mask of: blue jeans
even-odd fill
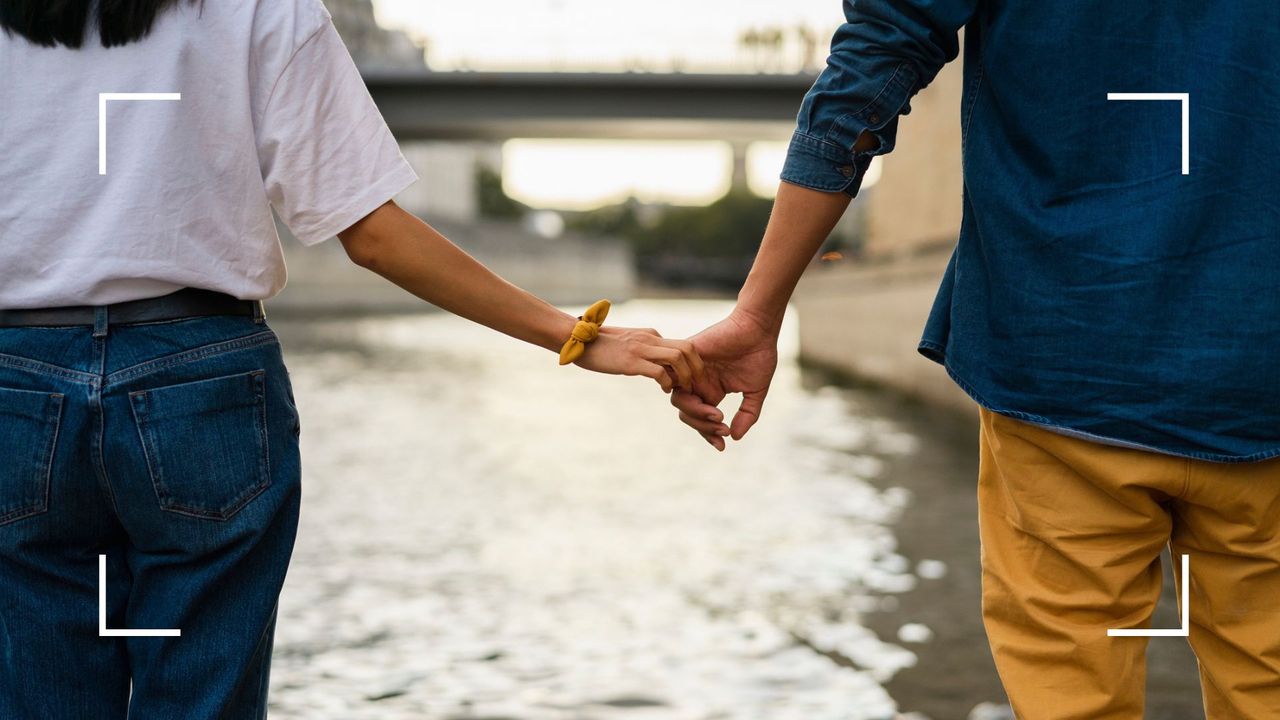
[[[294,543],[300,502],[299,420],[277,336],[262,320],[249,317],[212,316],[112,326],[0,328],[0,718],[7,720],[239,720],[264,717],[277,601]],[[180,637],[103,637],[99,631],[99,555],[106,555],[106,629],[179,629]]]

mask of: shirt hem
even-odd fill
[[[1069,427],[1049,418],[1020,411],[997,407],[989,402],[958,373],[947,360],[944,346],[930,341],[920,341],[917,350],[925,357],[941,365],[953,381],[973,400],[987,410],[1028,423],[1068,436],[1097,443],[1188,459],[1227,464],[1251,463],[1280,457],[1280,447],[1246,455],[1230,455],[1215,453],[1184,452],[1164,449],[1124,439],[1095,434]]]

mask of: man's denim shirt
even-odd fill
[[[1128,3],[1100,0],[844,0],[847,21],[835,36],[829,64],[803,102],[782,178],[817,190],[856,193],[871,157],[892,150],[899,115],[909,112],[909,100],[959,53],[958,30],[965,28],[963,97],[959,117],[963,140],[963,219],[959,238],[919,346],[920,353],[939,362],[977,402],[997,412],[1088,438],[1212,461],[1251,461],[1280,454],[1280,0],[1166,0]],[[1108,93],[1187,94],[1189,116],[1189,173],[1183,174],[1182,101],[1108,99]],[[853,153],[853,143],[865,129],[881,141],[874,151]],[[912,213],[908,204],[887,212]]]

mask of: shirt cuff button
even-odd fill
[[[845,165],[840,168],[840,172],[844,177],[848,178],[852,177],[853,173],[853,167],[850,165]]]

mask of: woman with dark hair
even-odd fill
[[[339,235],[350,258],[427,301],[599,372],[649,376],[665,388],[690,387],[702,366],[688,342],[663,339],[651,330],[600,327],[608,304],[598,303],[579,321],[497,277],[390,199],[416,180],[374,105],[320,0],[218,0],[206,4],[161,0],[0,0],[0,267],[0,717],[5,720],[240,719],[264,717],[277,600],[293,545],[299,506],[298,416],[277,337],[266,323],[261,304],[284,286],[285,269],[272,208],[305,246]]]

